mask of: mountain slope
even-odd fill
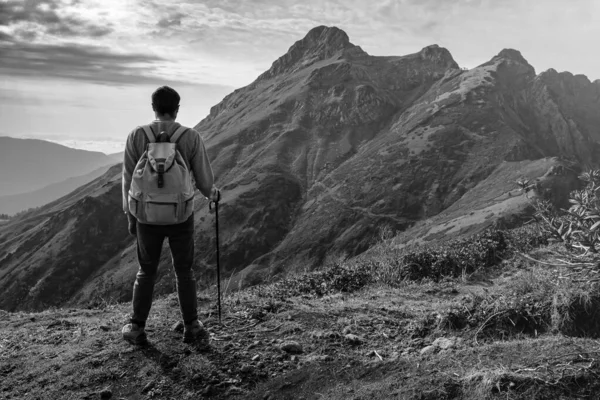
[[[104,166],[84,175],[68,178],[60,182],[49,185],[37,190],[30,192],[7,196],[0,196],[0,213],[11,215],[27,209],[41,206],[57,199],[103,175],[111,166]]]
[[[337,52],[329,49],[316,58],[311,52],[307,60],[293,58],[306,46],[299,42],[254,83],[226,97],[196,129],[206,132],[208,147],[224,189],[236,189],[223,206],[225,229],[232,233],[223,240],[225,265],[230,269],[239,268],[250,249],[264,255],[255,259],[247,270],[283,271],[300,258],[308,267],[320,261],[329,253],[357,254],[370,246],[378,236],[378,229],[385,224],[396,230],[404,230],[418,221],[434,216],[461,198],[506,161],[517,162],[552,156],[569,157],[585,163],[598,149],[592,145],[600,125],[595,125],[595,132],[576,138],[563,129],[555,129],[546,135],[546,146],[539,147],[536,135],[545,116],[538,117],[553,99],[539,99],[538,105],[527,98],[535,95],[535,72],[518,51],[505,49],[488,62],[470,71],[461,71],[445,49],[430,45],[417,54],[401,57],[372,57],[342,41],[336,40],[330,45],[339,46]],[[326,40],[335,28],[320,27],[308,34]],[[588,122],[582,117],[598,119],[585,110],[573,118],[572,125],[579,126]],[[514,181],[495,182],[506,192],[512,190]],[[577,146],[585,147],[587,152],[570,151]],[[208,225],[203,225],[207,234],[211,231]],[[283,203],[282,214],[277,213]]]
[[[127,231],[126,218],[121,211],[120,190],[120,179],[121,165],[112,168],[103,176],[60,199],[1,226],[0,233],[0,290],[5,294],[1,308],[11,310],[19,308],[30,309],[41,309],[65,303],[75,294],[78,289],[97,269],[125,248],[131,241]]]
[[[245,286],[296,268],[309,269],[318,266],[327,256],[360,254],[378,240],[381,228],[407,232],[412,241],[438,240],[476,232],[495,223],[514,225],[528,210],[528,200],[515,191],[515,180],[523,176],[541,181],[538,196],[548,196],[560,205],[570,190],[579,187],[575,171],[598,160],[600,135],[600,86],[578,76],[550,71],[538,75],[517,50],[506,49],[475,69],[462,71],[447,50],[433,44],[410,56],[372,57],[350,42],[346,34],[335,27],[316,27],[251,84],[228,95],[195,127],[203,135],[223,197],[220,209],[221,266],[232,287]],[[129,299],[136,268],[134,241],[125,234],[125,221],[120,211],[120,180],[116,166],[108,174],[64,198],[0,227],[0,288],[19,300],[0,299],[0,308],[40,308],[47,304],[85,304],[104,298]],[[213,284],[215,275],[214,217],[203,200],[196,207],[196,271],[202,285]],[[63,276],[78,275],[61,297],[54,298],[29,290],[47,276]],[[174,286],[168,253],[163,254],[156,293],[170,293]],[[101,243],[111,243],[100,255],[85,259],[79,248],[94,249]],[[78,242],[84,217],[94,235],[89,244]],[[53,240],[71,251],[49,256],[46,248]],[[69,269],[71,252],[78,254],[77,263],[90,263],[79,270]],[[26,272],[31,275],[19,286],[9,278]]]
[[[214,161],[215,173],[224,190],[223,220],[232,234],[223,241],[225,264],[229,269],[239,267],[247,259],[262,255],[275,248],[302,218],[307,216],[306,207],[318,200],[317,192],[335,171],[350,160],[359,157],[358,150],[375,140],[393,124],[395,115],[402,114],[438,80],[459,69],[447,50],[432,45],[416,54],[402,57],[373,57],[349,43],[346,34],[334,28],[318,27],[309,32],[306,38],[298,42],[264,74],[252,84],[226,97],[196,128],[206,135],[208,151]],[[326,247],[316,250],[313,245],[321,241],[332,242],[318,234],[304,249],[324,253]],[[344,229],[335,223],[325,225],[340,234]],[[330,212],[324,211],[314,222],[325,221]],[[394,218],[399,227],[406,223],[403,218]],[[208,235],[211,227],[207,224],[201,226]],[[249,258],[248,250],[254,253]],[[342,196],[350,202],[351,198]]]
[[[36,139],[20,139],[8,137],[0,137],[0,168],[6,172],[0,175],[0,196],[5,196],[33,191],[54,183],[60,182],[68,178],[88,173],[100,167],[115,163],[112,159],[103,153],[87,151],[69,148],[58,144]]]

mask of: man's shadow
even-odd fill
[[[146,344],[139,346],[139,351],[146,357],[151,360],[161,368],[164,373],[169,373],[178,365],[181,357],[188,352],[174,351],[168,354],[157,347],[151,342],[146,343]],[[212,348],[206,343],[197,343],[187,344],[191,353],[199,353],[208,355],[212,352]]]

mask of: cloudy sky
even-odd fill
[[[309,30],[318,25],[335,25],[348,33],[351,41],[372,55],[400,55],[412,53],[434,43],[447,48],[461,67],[474,67],[488,60],[504,48],[517,48],[539,73],[549,68],[587,75],[591,80],[600,79],[600,57],[598,53],[600,30],[600,0],[305,0],[301,1],[277,0],[0,0],[0,136],[49,138],[75,146],[117,151],[129,131],[135,126],[151,120],[150,95],[157,86],[167,84],[177,89],[182,97],[179,121],[190,126],[196,124],[228,93],[251,82]]]

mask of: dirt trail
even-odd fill
[[[393,220],[400,224],[406,223],[408,220],[405,218],[399,218],[397,214],[381,214],[373,213],[370,209],[366,207],[354,206],[349,205],[347,200],[337,195],[333,189],[327,186],[321,182],[315,182],[314,186],[319,186],[323,188],[326,195],[336,202],[340,203],[343,207],[354,211],[358,213],[369,217],[375,220],[380,220],[385,218]]]

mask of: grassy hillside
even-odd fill
[[[183,344],[173,326],[178,320],[178,303],[173,294],[155,302],[148,325],[150,345],[135,348],[121,340],[120,329],[127,319],[129,304],[107,304],[95,309],[59,309],[36,313],[0,313],[0,392],[4,398],[35,399],[151,398],[336,399],[393,398],[410,399],[592,399],[600,389],[598,357],[600,329],[597,316],[600,293],[581,268],[578,272],[541,263],[556,264],[562,248],[545,245],[545,237],[532,228],[491,233],[436,248],[398,249],[389,240],[381,243],[369,257],[333,260],[324,271],[296,275],[280,282],[226,295],[222,325],[216,320],[214,293],[201,293],[202,318],[212,334],[209,348]],[[465,262],[461,272],[448,267]]]

